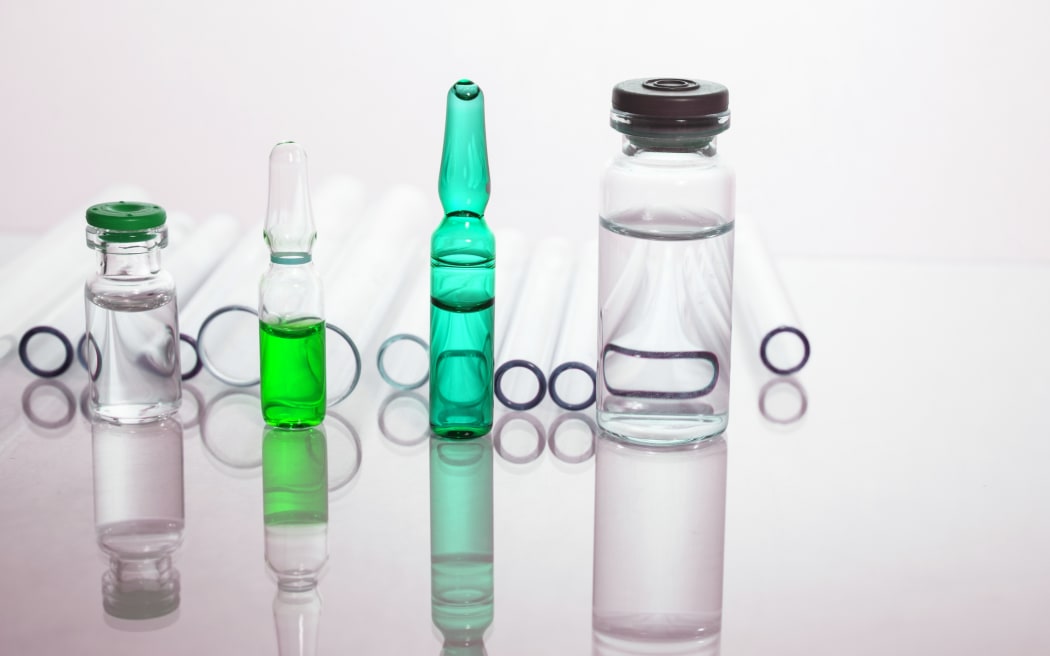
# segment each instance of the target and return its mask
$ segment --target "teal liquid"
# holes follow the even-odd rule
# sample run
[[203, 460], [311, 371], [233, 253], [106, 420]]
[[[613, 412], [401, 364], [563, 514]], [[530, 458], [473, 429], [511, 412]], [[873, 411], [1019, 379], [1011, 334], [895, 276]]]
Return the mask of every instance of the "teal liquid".
[[260, 360], [261, 364], [260, 391], [264, 419], [268, 425], [286, 428], [301, 428], [320, 424], [325, 417], [326, 401], [325, 344], [325, 322], [316, 318], [311, 318], [284, 323], [272, 324], [260, 322]]
[[432, 620], [443, 636], [446, 655], [482, 653], [484, 631], [494, 622], [493, 449], [489, 439], [447, 440], [433, 438], [430, 447], [430, 511]]
[[[488, 434], [493, 424], [494, 314], [494, 256], [484, 252], [456, 252], [442, 257], [432, 257], [431, 337], [430, 346], [430, 424], [436, 434], [447, 437], [473, 437]], [[480, 218], [466, 219], [479, 223], [491, 240], [491, 235]]]

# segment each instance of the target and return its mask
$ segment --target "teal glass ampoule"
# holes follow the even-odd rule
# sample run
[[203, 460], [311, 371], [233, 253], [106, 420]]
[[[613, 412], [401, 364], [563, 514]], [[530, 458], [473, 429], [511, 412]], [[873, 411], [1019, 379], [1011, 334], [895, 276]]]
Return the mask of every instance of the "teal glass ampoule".
[[270, 155], [269, 203], [265, 231], [266, 242], [270, 250], [270, 264], [260, 283], [260, 392], [263, 416], [268, 425], [285, 428], [300, 428], [318, 425], [325, 418], [326, 398], [325, 328], [321, 280], [313, 265], [311, 252], [316, 236], [310, 203], [305, 150], [293, 141], [276, 144]]
[[484, 119], [484, 98], [479, 86], [468, 80], [460, 80], [449, 90], [439, 188], [444, 216], [431, 241], [430, 420], [435, 434], [446, 437], [472, 437], [486, 434], [491, 430], [493, 413], [493, 375], [495, 240], [484, 219], [484, 213], [489, 197], [489, 178]]

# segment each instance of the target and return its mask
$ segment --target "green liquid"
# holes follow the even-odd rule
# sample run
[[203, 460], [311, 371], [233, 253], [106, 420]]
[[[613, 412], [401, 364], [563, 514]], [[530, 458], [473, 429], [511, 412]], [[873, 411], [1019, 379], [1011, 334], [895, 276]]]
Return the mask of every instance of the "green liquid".
[[282, 525], [326, 523], [328, 514], [327, 466], [326, 438], [323, 430], [319, 428], [296, 430], [269, 428], [263, 436], [264, 519], [267, 526]]
[[298, 428], [317, 425], [324, 420], [326, 405], [325, 342], [325, 324], [323, 320], [311, 318], [277, 324], [260, 323], [261, 398], [264, 419], [268, 425], [289, 428]]
[[[431, 338], [430, 345], [430, 423], [434, 432], [444, 437], [476, 437], [490, 432], [493, 422], [494, 258], [485, 253], [467, 252], [432, 258]], [[481, 219], [475, 218], [489, 238], [491, 246], [491, 236]]]

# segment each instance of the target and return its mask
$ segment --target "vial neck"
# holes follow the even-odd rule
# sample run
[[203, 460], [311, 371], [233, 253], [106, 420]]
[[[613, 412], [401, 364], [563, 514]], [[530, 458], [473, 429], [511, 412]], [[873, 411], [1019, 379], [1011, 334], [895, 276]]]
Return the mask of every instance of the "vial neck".
[[705, 157], [715, 157], [717, 153], [717, 144], [716, 137], [709, 135], [698, 135], [686, 133], [666, 136], [649, 136], [623, 135], [622, 150], [623, 154], [630, 157], [652, 152], [693, 154]]
[[160, 249], [156, 247], [145, 247], [140, 244], [130, 245], [108, 245], [98, 252], [97, 258], [99, 275], [107, 277], [142, 277], [155, 275], [161, 270]]

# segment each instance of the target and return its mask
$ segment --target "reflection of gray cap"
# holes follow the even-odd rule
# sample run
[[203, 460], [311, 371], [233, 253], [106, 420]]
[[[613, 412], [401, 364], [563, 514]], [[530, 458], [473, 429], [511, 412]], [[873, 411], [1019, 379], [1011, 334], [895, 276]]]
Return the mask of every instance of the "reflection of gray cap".
[[111, 569], [103, 575], [103, 606], [106, 613], [115, 618], [131, 620], [142, 620], [161, 617], [170, 614], [178, 608], [180, 600], [179, 572], [172, 567], [170, 556], [164, 556], [156, 559], [111, 559]]

